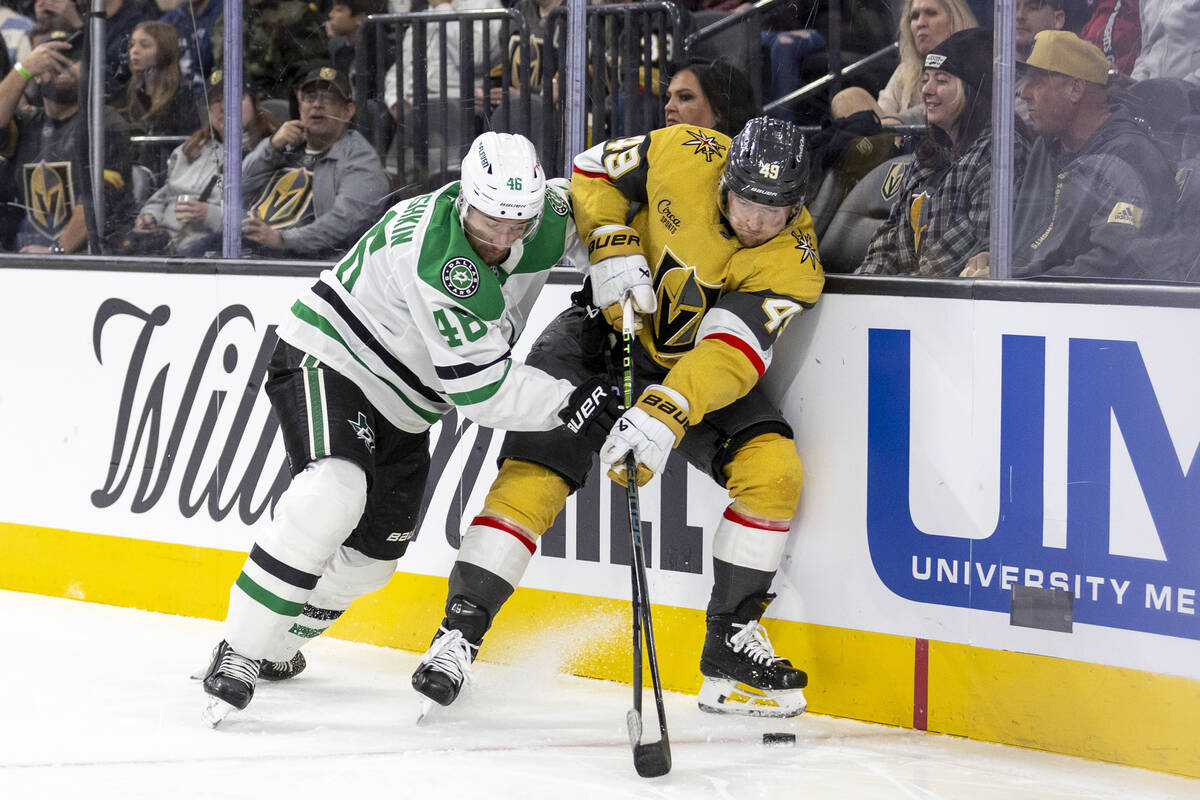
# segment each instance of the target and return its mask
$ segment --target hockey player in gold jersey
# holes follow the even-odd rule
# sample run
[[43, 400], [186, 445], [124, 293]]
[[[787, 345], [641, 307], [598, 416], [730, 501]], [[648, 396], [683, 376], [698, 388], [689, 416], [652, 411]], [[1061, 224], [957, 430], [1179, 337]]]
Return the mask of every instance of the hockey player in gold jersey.
[[[553, 375], [574, 381], [607, 373], [612, 363], [611, 325], [619, 326], [620, 302], [628, 297], [640, 317], [635, 355], [638, 398], [602, 443], [592, 437], [610, 477], [623, 481], [625, 454], [634, 454], [640, 484], [662, 470], [673, 449], [727, 490], [731, 500], [713, 536], [713, 584], [700, 667], [705, 679], [699, 697], [701, 709], [788, 717], [803, 712], [806, 674], [775, 654], [761, 622], [799, 500], [803, 472], [788, 423], [757, 385], [771, 361], [774, 342], [792, 317], [816, 302], [825, 283], [810, 216], [803, 204], [808, 183], [808, 146], [802, 134], [790, 123], [757, 117], [733, 139], [697, 126], [679, 125], [597, 145], [576, 157], [571, 190], [580, 238], [588, 242], [591, 264], [588, 285], [537, 340], [527, 360]], [[542, 534], [550, 527], [569, 494], [583, 485], [594, 459], [566, 430], [508, 434], [500, 453], [501, 467], [480, 512], [466, 532], [450, 576], [445, 619], [412, 679], [417, 691], [444, 705], [451, 703], [470, 676], [470, 664], [492, 620], [518, 584]]]

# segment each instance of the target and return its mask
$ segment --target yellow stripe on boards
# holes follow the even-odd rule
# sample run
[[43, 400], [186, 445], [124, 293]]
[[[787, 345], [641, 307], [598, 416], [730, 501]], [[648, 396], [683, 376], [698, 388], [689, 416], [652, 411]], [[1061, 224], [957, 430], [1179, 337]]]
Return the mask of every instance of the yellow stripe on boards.
[[[1121, 668], [935, 641], [929, 643], [928, 730], [1200, 777], [1200, 681]], [[0, 588], [221, 620], [225, 614], [230, 588], [245, 562], [244, 553], [0, 522]], [[768, 619], [771, 639], [777, 650], [809, 673], [810, 685], [805, 691], [811, 712], [911, 727], [913, 718], [914, 640], [908, 637]], [[483, 659], [626, 682], [631, 681], [630, 602], [521, 587], [501, 611], [479, 655]], [[399, 573], [384, 589], [360, 599], [327, 633], [338, 638], [423, 652], [442, 617], [447, 583], [443, 577]], [[695, 694], [702, 680], [697, 667], [703, 636], [703, 610], [655, 605], [653, 612], [661, 675], [665, 688]]]
[[1029, 747], [1200, 778], [1200, 681], [1178, 677], [1036, 655], [986, 649], [945, 642], [929, 642], [929, 729], [975, 739]]
[[225, 616], [230, 586], [237, 577], [246, 558], [244, 553], [0, 522], [0, 539], [4, 555], [0, 560], [0, 588], [121, 606], [129, 606], [167, 613], [218, 619]]

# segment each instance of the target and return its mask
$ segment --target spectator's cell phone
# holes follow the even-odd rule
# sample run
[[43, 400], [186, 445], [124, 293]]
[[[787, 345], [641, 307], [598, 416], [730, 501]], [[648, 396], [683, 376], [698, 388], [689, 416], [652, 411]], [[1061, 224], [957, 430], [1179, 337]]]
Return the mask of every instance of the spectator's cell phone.
[[81, 27], [64, 40], [69, 45], [68, 56], [73, 60], [78, 60], [81, 56], [83, 48], [85, 32]]

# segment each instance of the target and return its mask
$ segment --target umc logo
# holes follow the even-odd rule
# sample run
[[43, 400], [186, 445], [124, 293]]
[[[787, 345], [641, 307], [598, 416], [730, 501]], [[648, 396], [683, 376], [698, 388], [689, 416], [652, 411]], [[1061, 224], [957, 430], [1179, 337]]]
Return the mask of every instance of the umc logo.
[[[1014, 583], [1072, 592], [1075, 622], [1200, 640], [1197, 595], [1200, 588], [1200, 455], [1190, 441], [1179, 456], [1137, 342], [1088, 339], [1069, 339], [1066, 410], [1066, 541], [1047, 544], [1043, 535], [1047, 425], [1045, 337], [1004, 335], [1001, 344], [998, 487], [998, 515], [993, 529], [980, 538], [922, 531], [914, 522], [910, 501], [911, 406], [910, 331], [872, 328], [869, 333], [868, 380], [867, 531], [870, 556], [877, 574], [891, 591], [909, 600], [1008, 613]], [[1141, 504], [1151, 543], [1134, 556], [1115, 543], [1112, 509]], [[1114, 453], [1128, 460], [1135, 478], [1114, 478]], [[1063, 418], [1062, 409], [1053, 408], [1051, 419]], [[994, 435], [985, 423], [983, 436]]]

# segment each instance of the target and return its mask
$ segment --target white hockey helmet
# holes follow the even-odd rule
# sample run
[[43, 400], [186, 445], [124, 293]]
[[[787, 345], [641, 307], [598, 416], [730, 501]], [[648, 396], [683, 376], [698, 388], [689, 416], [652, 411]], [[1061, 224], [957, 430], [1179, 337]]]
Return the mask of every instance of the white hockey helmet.
[[529, 241], [535, 232], [542, 213], [545, 193], [545, 175], [533, 144], [525, 137], [517, 134], [488, 131], [477, 137], [472, 143], [461, 164], [461, 178], [458, 208], [460, 219], [465, 225], [467, 212], [472, 207], [484, 214], [499, 219], [522, 220], [528, 223], [523, 239]]

